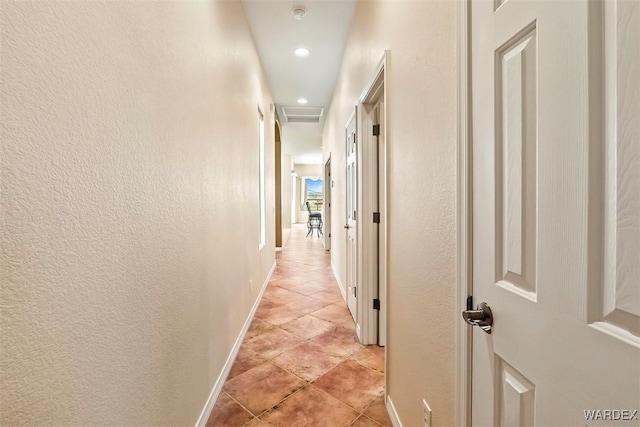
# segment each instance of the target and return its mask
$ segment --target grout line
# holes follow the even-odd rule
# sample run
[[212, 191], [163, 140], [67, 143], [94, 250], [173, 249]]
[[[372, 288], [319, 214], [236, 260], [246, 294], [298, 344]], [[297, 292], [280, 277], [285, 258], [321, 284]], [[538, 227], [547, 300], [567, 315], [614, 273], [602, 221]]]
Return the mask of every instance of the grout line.
[[[351, 358], [356, 352], [354, 352], [349, 356], [349, 360], [350, 360], [359, 365], [367, 369], [377, 373], [385, 375], [384, 374], [386, 373], [384, 371], [380, 371], [374, 368], [372, 368], [361, 363]], [[364, 349], [360, 349], [358, 352], [362, 351]], [[365, 349], [368, 346], [364, 346]]]
[[307, 383], [305, 385], [296, 390], [292, 393], [286, 396], [277, 403], [272, 406], [255, 417], [259, 417], [264, 415], [268, 412], [274, 409], [278, 406], [280, 405], [293, 396], [310, 386], [310, 385], [311, 384]]
[[375, 420], [368, 416], [363, 413], [362, 412], [361, 416], [369, 420], [375, 424], [377, 426], [384, 427], [383, 425], [379, 423]]
[[[232, 396], [226, 392], [227, 391], [222, 390], [222, 393], [226, 394], [229, 398], [239, 405], [242, 409], [249, 413], [251, 416], [256, 417], [256, 415], [238, 401]], [[219, 397], [218, 398], [219, 400]]]
[[[353, 410], [357, 414], [355, 418], [349, 422], [348, 426], [349, 426], [360, 417], [364, 415], [364, 411], [365, 410], [361, 411], [353, 407], [347, 403], [330, 394], [323, 389], [314, 385], [314, 388], [333, 399], [336, 400], [342, 404]], [[370, 404], [366, 406], [367, 409], [370, 405]], [[375, 403], [375, 398], [374, 401]]]

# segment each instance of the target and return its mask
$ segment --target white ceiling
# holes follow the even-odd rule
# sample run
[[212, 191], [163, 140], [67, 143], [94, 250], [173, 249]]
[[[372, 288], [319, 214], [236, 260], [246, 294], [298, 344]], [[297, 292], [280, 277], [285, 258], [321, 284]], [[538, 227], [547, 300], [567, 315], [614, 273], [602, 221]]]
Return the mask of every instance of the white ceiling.
[[[272, 95], [277, 106], [298, 106], [297, 99], [302, 97], [308, 100], [307, 106], [325, 107], [325, 112], [331, 99], [341, 64], [343, 52], [355, 6], [355, 0], [244, 0], [242, 1]], [[281, 120], [282, 153], [292, 155], [295, 164], [317, 164], [322, 162], [322, 120], [318, 124], [287, 123]], [[296, 20], [291, 11], [299, 6], [307, 10], [303, 20]], [[311, 53], [306, 57], [299, 57], [294, 54], [294, 50], [299, 47], [307, 47]]]

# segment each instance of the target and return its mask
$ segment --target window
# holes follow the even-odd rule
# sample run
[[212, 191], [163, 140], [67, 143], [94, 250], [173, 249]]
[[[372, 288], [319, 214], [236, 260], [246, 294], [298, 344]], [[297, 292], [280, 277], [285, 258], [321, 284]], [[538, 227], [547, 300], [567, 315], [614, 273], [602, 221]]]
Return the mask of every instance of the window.
[[305, 182], [306, 186], [305, 202], [308, 201], [310, 205], [310, 209], [313, 211], [322, 211], [323, 203], [323, 181], [320, 179], [314, 180], [308, 177]]
[[258, 143], [259, 165], [259, 248], [262, 249], [266, 243], [266, 208], [265, 201], [266, 203], [265, 190], [265, 152], [264, 129], [264, 117], [259, 107], [258, 108]]

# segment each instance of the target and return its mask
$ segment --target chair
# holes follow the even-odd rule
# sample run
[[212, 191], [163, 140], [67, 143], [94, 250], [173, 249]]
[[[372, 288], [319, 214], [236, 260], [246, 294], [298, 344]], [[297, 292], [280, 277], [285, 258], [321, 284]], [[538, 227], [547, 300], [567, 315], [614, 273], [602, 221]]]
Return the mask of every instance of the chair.
[[321, 213], [317, 212], [312, 212], [310, 208], [310, 204], [307, 200], [306, 205], [308, 212], [308, 220], [307, 224], [308, 228], [307, 238], [310, 234], [312, 235], [314, 229], [317, 230], [318, 237], [323, 234], [322, 230], [323, 224], [322, 217]]

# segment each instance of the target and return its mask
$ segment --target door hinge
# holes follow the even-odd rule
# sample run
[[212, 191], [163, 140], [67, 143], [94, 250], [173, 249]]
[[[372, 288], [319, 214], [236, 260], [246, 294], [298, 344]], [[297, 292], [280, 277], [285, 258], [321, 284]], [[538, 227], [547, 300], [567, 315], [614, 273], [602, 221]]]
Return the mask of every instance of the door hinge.
[[466, 304], [466, 309], [469, 310], [473, 310], [473, 297], [474, 296], [470, 295], [467, 297]]
[[331, 203], [328, 203], [328, 207], [331, 207]]
[[377, 223], [379, 224], [381, 220], [380, 217], [380, 212], [374, 212], [373, 215], [373, 223]]
[[328, 233], [328, 237], [331, 238], [331, 233]]
[[380, 310], [380, 300], [378, 299], [373, 299], [373, 309], [378, 310]]
[[375, 136], [379, 136], [380, 134], [380, 126], [378, 123], [377, 125], [373, 125], [373, 135]]

